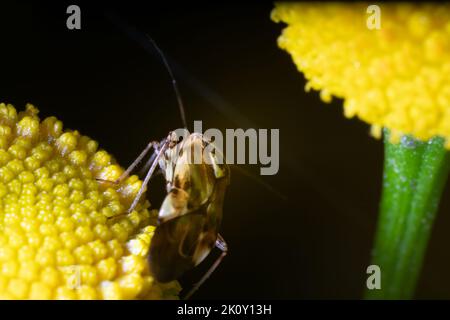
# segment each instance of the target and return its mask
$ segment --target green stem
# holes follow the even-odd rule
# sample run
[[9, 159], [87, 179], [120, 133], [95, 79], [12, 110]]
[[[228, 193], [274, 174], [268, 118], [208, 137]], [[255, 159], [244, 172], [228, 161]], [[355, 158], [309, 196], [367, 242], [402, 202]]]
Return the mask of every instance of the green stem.
[[444, 146], [444, 139], [436, 137], [424, 143], [408, 136], [403, 136], [398, 144], [389, 143], [389, 132], [385, 129], [385, 158], [382, 196], [378, 226], [373, 254], [372, 264], [379, 266], [381, 271], [381, 289], [366, 290], [366, 298], [373, 299], [412, 299], [419, 275], [431, 229], [439, 204], [439, 200], [449, 172], [449, 156]]

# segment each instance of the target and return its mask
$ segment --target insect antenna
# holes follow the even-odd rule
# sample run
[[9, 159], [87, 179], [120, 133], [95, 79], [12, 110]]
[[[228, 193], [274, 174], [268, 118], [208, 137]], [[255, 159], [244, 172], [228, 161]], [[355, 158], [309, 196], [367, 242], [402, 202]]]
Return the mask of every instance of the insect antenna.
[[[187, 128], [187, 123], [184, 106], [179, 88], [171, 67], [166, 56], [161, 49], [156, 43], [149, 35], [144, 33], [136, 28], [125, 21], [123, 19], [113, 12], [108, 10], [103, 12], [106, 18], [111, 22], [119, 29], [124, 33], [137, 42], [148, 51], [153, 54], [156, 48], [157, 53], [162, 60], [165, 67], [171, 79], [172, 85], [174, 89], [176, 96], [180, 114], [183, 125], [186, 130]], [[150, 42], [151, 46], [148, 45]]]
[[172, 70], [163, 52], [153, 39], [153, 38], [146, 34], [147, 37], [152, 44], [155, 48], [160, 56], [165, 66], [168, 73], [171, 78], [172, 85], [174, 89], [176, 96], [182, 121], [184, 128], [187, 129], [187, 124], [184, 105], [181, 96], [177, 82], [175, 78]]

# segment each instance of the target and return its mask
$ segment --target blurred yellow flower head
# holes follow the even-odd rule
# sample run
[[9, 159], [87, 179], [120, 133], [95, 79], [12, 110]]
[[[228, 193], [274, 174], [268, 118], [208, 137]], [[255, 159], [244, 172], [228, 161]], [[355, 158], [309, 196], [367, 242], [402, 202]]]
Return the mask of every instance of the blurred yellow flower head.
[[35, 107], [28, 104], [25, 112], [17, 113], [13, 106], [0, 103], [0, 299], [152, 299], [175, 298], [181, 289], [177, 282], [162, 284], [156, 283], [150, 275], [146, 257], [154, 228], [150, 223], [154, 212], [149, 212], [149, 201], [142, 201], [131, 214], [123, 215], [141, 186], [141, 181], [135, 176], [130, 177], [118, 186], [101, 184], [96, 179], [116, 180], [123, 170], [106, 151], [97, 151], [98, 143], [76, 131], [63, 131], [63, 124], [52, 116], [40, 122]]
[[272, 13], [272, 19], [277, 22], [283, 22], [287, 24], [278, 40], [279, 46], [290, 53], [299, 71], [303, 72], [307, 80], [306, 90], [320, 90], [321, 99], [328, 103], [333, 96], [344, 99], [344, 110], [346, 118], [356, 116], [372, 125], [372, 133], [376, 136], [380, 135], [382, 126], [391, 129], [394, 140], [403, 134], [411, 134], [417, 138], [425, 140], [437, 135], [445, 138], [450, 149], [450, 4], [427, 4], [385, 3], [379, 4], [381, 29], [368, 29], [367, 22], [371, 15], [367, 10], [369, 4], [357, 3], [277, 3]]

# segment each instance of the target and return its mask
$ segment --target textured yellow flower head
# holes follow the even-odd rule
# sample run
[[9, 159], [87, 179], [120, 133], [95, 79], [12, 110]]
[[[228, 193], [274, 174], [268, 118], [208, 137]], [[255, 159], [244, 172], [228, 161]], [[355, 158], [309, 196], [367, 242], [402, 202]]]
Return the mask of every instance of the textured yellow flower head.
[[372, 133], [379, 137], [382, 126], [391, 129], [394, 140], [403, 134], [411, 134], [417, 138], [425, 140], [437, 135], [445, 138], [450, 149], [450, 5], [430, 4], [378, 4], [381, 10], [380, 29], [369, 29], [366, 23], [371, 14], [366, 12], [369, 4], [357, 3], [277, 3], [272, 13], [272, 19], [277, 22], [284, 21], [287, 25], [278, 40], [279, 46], [290, 53], [299, 71], [303, 72], [307, 80], [306, 90], [320, 90], [320, 96], [326, 102], [331, 101], [332, 96], [344, 99], [344, 109], [346, 118], [356, 116], [372, 125]]
[[141, 185], [141, 181], [134, 175], [119, 185], [100, 183], [95, 179], [116, 180], [123, 170], [106, 151], [97, 151], [98, 143], [76, 131], [63, 131], [62, 123], [52, 116], [40, 122], [35, 107], [28, 105], [25, 112], [17, 113], [13, 106], [1, 103], [0, 108], [0, 299], [150, 299], [175, 298], [180, 290], [179, 283], [159, 284], [150, 276], [146, 257], [154, 228], [151, 222], [155, 212], [149, 210], [149, 201], [141, 201], [136, 210], [127, 215], [119, 215], [126, 211]]

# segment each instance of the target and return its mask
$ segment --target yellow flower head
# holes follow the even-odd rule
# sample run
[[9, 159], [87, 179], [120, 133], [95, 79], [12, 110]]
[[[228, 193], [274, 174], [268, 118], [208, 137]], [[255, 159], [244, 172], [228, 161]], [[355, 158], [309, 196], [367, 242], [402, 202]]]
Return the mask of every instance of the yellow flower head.
[[91, 299], [176, 298], [180, 288], [177, 282], [162, 284], [156, 283], [150, 275], [146, 257], [154, 228], [150, 223], [154, 212], [149, 212], [149, 201], [142, 201], [131, 214], [121, 215], [129, 206], [140, 187], [142, 182], [134, 175], [119, 185], [100, 183], [95, 179], [116, 180], [123, 170], [106, 151], [97, 151], [97, 143], [76, 131], [63, 131], [62, 123], [52, 116], [40, 122], [35, 107], [28, 105], [25, 112], [17, 113], [13, 106], [1, 103], [0, 108], [0, 299]]
[[277, 22], [284, 21], [287, 25], [278, 40], [279, 46], [290, 53], [299, 71], [303, 72], [307, 80], [306, 90], [320, 90], [320, 96], [326, 102], [331, 101], [332, 96], [344, 99], [345, 117], [356, 116], [372, 125], [372, 131], [375, 136], [379, 136], [382, 126], [391, 129], [394, 140], [403, 134], [411, 134], [417, 138], [425, 140], [437, 135], [445, 138], [450, 149], [450, 5], [426, 4], [421, 5], [401, 3], [391, 4], [385, 3], [379, 4], [380, 12], [380, 29], [373, 28], [374, 11], [367, 11], [369, 4], [356, 3], [352, 4], [332, 3], [321, 4], [303, 3], [278, 3], [272, 13], [272, 19]]

